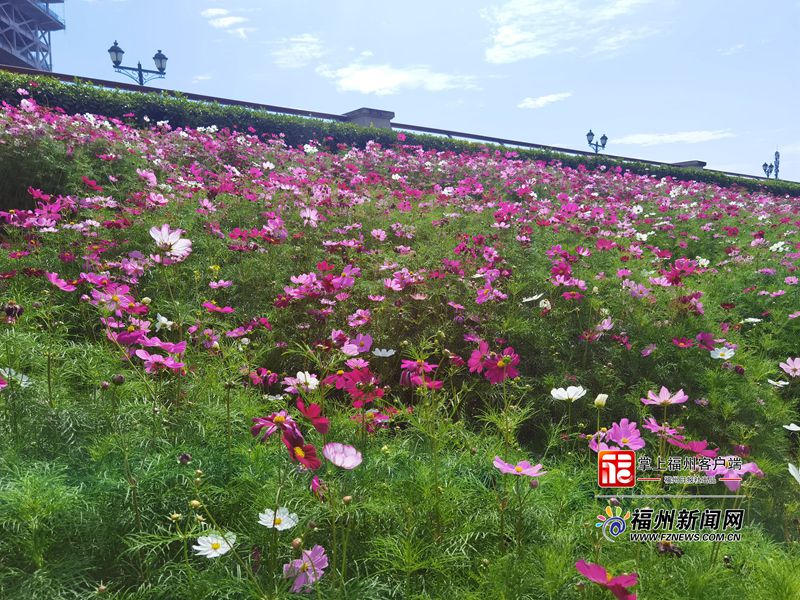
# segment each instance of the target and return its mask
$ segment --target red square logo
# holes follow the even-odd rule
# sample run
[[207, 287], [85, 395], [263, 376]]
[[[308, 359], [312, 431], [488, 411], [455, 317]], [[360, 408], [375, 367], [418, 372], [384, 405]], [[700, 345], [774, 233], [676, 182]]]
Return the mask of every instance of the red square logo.
[[598, 452], [598, 486], [605, 488], [629, 488], [635, 486], [636, 478], [636, 461], [635, 452], [631, 450], [602, 450]]

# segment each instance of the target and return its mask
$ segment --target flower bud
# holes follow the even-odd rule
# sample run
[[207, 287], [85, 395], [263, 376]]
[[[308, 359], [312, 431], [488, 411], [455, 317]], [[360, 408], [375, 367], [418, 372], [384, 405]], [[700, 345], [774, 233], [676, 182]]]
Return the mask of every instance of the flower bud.
[[169, 517], [171, 521], [176, 522], [182, 519], [183, 515], [180, 513], [170, 513]]
[[303, 542], [302, 538], [298, 537], [292, 540], [291, 545], [294, 550], [297, 550], [301, 548]]
[[531, 489], [535, 489], [539, 486], [539, 482], [537, 479], [533, 478], [531, 478], [529, 484], [529, 485]]
[[152, 300], [150, 297], [144, 297], [141, 299], [141, 303], [148, 306], [151, 304]]
[[111, 382], [115, 384], [116, 385], [121, 385], [125, 382], [125, 378], [124, 375], [120, 374], [114, 374], [111, 378]]
[[102, 390], [106, 390], [110, 387], [110, 383], [107, 381], [103, 381], [100, 383], [100, 387]]
[[599, 409], [605, 407], [607, 402], [608, 396], [607, 394], [601, 394], [598, 394], [594, 401], [594, 406]]
[[202, 505], [202, 503], [198, 500], [194, 499], [194, 500], [189, 501], [189, 507], [193, 509], [199, 509]]
[[342, 499], [343, 504], [348, 505], [352, 502], [353, 498], [352, 496], [348, 495], [346, 497], [345, 495]]

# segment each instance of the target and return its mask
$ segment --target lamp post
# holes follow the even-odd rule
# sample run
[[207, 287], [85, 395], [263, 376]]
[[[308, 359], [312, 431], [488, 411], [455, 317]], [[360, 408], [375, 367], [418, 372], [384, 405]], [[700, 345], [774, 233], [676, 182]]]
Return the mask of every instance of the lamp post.
[[159, 50], [153, 57], [154, 62], [157, 70], [150, 70], [142, 68], [141, 62], [138, 62], [137, 67], [129, 67], [121, 66], [124, 53], [116, 41], [108, 50], [113, 66], [116, 72], [124, 74], [137, 82], [141, 86], [150, 81], [157, 78], [164, 78], [168, 58]]
[[605, 149], [608, 139], [608, 138], [604, 133], [600, 138], [599, 142], [593, 142], [595, 135], [590, 129], [586, 136], [589, 146], [593, 148], [596, 155], [600, 149]]
[[776, 151], [774, 157], [774, 163], [770, 164], [765, 162], [762, 166], [764, 172], [766, 177], [769, 178], [774, 170], [776, 180], [778, 179], [780, 162], [780, 155], [778, 151]]

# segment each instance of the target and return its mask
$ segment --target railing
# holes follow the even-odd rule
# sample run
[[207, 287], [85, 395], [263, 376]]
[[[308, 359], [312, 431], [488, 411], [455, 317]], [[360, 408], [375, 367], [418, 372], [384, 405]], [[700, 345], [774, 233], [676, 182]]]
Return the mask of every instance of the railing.
[[57, 22], [61, 29], [63, 29], [65, 25], [64, 21], [61, 16], [56, 13], [49, 8], [46, 3], [41, 1], [35, 0], [27, 0], [27, 4], [34, 7], [39, 11], [54, 21]]
[[[277, 106], [158, 88], [149, 88], [127, 83], [94, 79], [59, 73], [48, 72], [19, 67], [0, 65], [0, 69], [23, 74], [49, 76], [69, 83], [78, 82], [89, 83], [109, 88], [148, 93], [165, 93], [177, 94], [189, 100], [249, 108], [268, 112], [342, 122], [350, 122], [351, 118], [346, 115], [342, 115]], [[570, 155], [593, 157], [595, 153], [588, 151], [552, 146], [477, 134], [401, 123], [389, 123], [393, 129], [453, 137], [471, 141], [487, 142], [500, 145], [534, 149]], [[671, 163], [614, 155], [604, 153], [599, 157], [620, 161], [634, 162], [652, 166], [682, 168], [680, 164]], [[763, 176], [709, 169], [705, 171], [736, 177], [766, 181], [770, 179]], [[781, 180], [788, 183], [800, 183], [786, 180]]]

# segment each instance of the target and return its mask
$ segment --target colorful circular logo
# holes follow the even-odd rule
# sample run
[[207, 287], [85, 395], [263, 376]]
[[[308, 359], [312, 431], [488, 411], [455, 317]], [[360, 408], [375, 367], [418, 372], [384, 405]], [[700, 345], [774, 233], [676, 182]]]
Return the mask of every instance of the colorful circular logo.
[[629, 510], [622, 517], [622, 509], [618, 506], [614, 508], [610, 505], [605, 508], [605, 514], [597, 515], [598, 522], [594, 525], [597, 527], [602, 527], [602, 534], [609, 542], [614, 542], [616, 537], [622, 534], [627, 529], [627, 521], [631, 515]]

